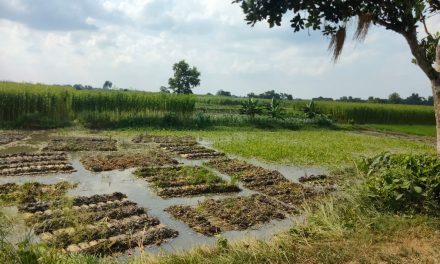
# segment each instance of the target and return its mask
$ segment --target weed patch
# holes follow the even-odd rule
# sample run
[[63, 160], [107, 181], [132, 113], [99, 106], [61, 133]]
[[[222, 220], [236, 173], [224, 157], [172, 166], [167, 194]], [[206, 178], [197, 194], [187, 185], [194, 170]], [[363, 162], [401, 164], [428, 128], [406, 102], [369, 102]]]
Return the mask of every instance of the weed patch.
[[237, 185], [232, 182], [226, 182], [209, 170], [203, 167], [179, 166], [181, 167], [145, 167], [136, 171], [135, 174], [145, 179], [153, 184], [157, 190], [157, 195], [164, 197], [173, 197], [193, 195], [208, 193], [223, 193], [236, 192], [240, 191]]

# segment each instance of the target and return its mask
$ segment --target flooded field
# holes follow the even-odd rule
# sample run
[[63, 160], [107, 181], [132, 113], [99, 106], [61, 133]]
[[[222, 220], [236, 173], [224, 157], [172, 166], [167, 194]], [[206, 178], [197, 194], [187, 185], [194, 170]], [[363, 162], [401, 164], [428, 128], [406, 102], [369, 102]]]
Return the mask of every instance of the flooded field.
[[187, 136], [154, 136], [144, 135], [133, 138], [105, 138], [93, 135], [67, 136], [53, 135], [48, 132], [34, 132], [18, 140], [0, 146], [0, 196], [8, 215], [17, 219], [13, 240], [18, 240], [30, 231], [35, 241], [69, 252], [85, 252], [98, 255], [135, 254], [139, 249], [153, 253], [163, 251], [172, 252], [189, 249], [197, 245], [211, 245], [216, 243], [215, 235], [219, 234], [228, 239], [256, 238], [265, 239], [291, 227], [294, 222], [301, 219], [301, 203], [336, 188], [336, 181], [317, 168], [300, 168], [270, 164], [230, 156], [211, 148], [209, 142]]

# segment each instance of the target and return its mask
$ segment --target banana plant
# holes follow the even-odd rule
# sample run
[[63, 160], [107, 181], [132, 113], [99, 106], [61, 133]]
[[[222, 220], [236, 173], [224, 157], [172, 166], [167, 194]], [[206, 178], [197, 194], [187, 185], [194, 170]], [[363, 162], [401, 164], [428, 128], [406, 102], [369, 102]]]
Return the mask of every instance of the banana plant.
[[242, 101], [242, 106], [240, 110], [240, 114], [244, 114], [249, 116], [250, 119], [254, 119], [255, 115], [263, 113], [262, 112], [262, 110], [260, 106], [259, 105], [258, 100], [254, 100], [253, 98], [249, 97], [247, 101], [243, 102]]
[[318, 113], [319, 115], [318, 108], [316, 106], [316, 105], [312, 99], [305, 107], [304, 105], [303, 111], [307, 118], [314, 118]]
[[284, 108], [281, 107], [281, 104], [279, 100], [277, 100], [273, 97], [270, 103], [267, 107], [267, 112], [272, 118], [277, 119], [285, 119], [283, 118], [284, 114]]

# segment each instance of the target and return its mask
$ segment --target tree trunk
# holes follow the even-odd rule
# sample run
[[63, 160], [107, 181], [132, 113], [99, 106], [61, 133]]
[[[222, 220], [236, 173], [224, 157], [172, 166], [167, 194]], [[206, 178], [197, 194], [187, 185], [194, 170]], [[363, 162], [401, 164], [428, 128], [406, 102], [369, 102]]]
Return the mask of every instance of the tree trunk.
[[440, 156], [440, 42], [436, 50], [436, 66], [437, 76], [432, 81], [431, 79], [434, 103], [435, 115], [436, 120], [437, 142], [437, 154], [439, 154]]
[[427, 60], [425, 48], [418, 43], [416, 27], [412, 28], [414, 29], [401, 33], [406, 39], [408, 43], [412, 53], [416, 60], [417, 64], [431, 81], [434, 105], [436, 124], [437, 138], [437, 154], [440, 155], [440, 42], [437, 46], [436, 51], [436, 66], [432, 68], [432, 62]]

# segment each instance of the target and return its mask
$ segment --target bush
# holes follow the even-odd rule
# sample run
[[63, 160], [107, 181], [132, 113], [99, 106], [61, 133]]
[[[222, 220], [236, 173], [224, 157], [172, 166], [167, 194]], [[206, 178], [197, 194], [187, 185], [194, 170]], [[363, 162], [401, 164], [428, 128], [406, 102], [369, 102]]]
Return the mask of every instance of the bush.
[[378, 209], [389, 210], [393, 212], [410, 213], [424, 213], [440, 216], [440, 159], [434, 155], [409, 155], [384, 153], [372, 158], [365, 158], [359, 163], [359, 167], [366, 175], [365, 187], [368, 197]]

